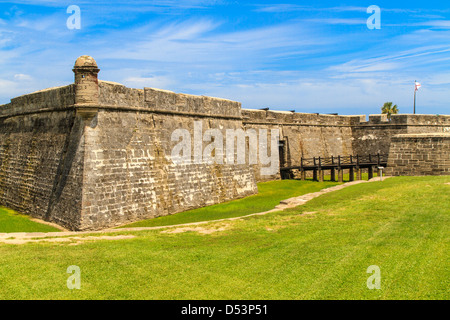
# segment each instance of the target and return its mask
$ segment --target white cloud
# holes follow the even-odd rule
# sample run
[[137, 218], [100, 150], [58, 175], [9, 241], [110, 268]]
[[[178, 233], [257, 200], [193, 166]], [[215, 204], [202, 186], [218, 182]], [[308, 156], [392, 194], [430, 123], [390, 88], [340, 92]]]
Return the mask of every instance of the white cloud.
[[369, 79], [355, 79], [343, 81], [330, 79], [326, 80], [322, 79], [303, 78], [286, 83], [237, 84], [224, 87], [210, 88], [206, 94], [241, 101], [243, 108], [256, 108], [269, 107], [274, 110], [290, 110], [294, 109], [298, 112], [312, 112], [329, 113], [338, 112], [342, 114], [364, 114], [379, 113], [381, 105], [388, 100], [394, 101], [402, 107], [406, 108], [410, 98], [407, 85], [401, 86], [379, 80]]
[[0, 101], [0, 105], [5, 103], [9, 103], [11, 98], [13, 98], [25, 94], [36, 91], [37, 90], [33, 83], [28, 83], [24, 84], [19, 82], [6, 79], [0, 79], [0, 97], [2, 98]]
[[8, 95], [16, 90], [17, 86], [18, 85], [14, 82], [9, 80], [1, 79], [0, 80], [0, 95], [8, 94]]
[[322, 19], [305, 19], [305, 21], [317, 23], [327, 24], [334, 25], [366, 25], [367, 23], [367, 19], [347, 18], [349, 19], [337, 18], [326, 18]]
[[129, 77], [124, 79], [123, 82], [126, 86], [140, 89], [146, 87], [151, 87], [161, 89], [170, 89], [171, 85], [173, 85], [173, 81], [166, 77], [160, 76], [155, 76], [153, 77]]
[[275, 13], [286, 12], [306, 11], [329, 12], [366, 12], [367, 7], [350, 6], [326, 7], [316, 7], [300, 5], [290, 4], [278, 4], [274, 5], [256, 5], [259, 7], [254, 11], [261, 12]]
[[202, 35], [215, 29], [221, 24], [210, 20], [188, 20], [180, 23], [173, 23], [158, 30], [155, 33], [152, 37], [162, 39], [169, 41], [178, 40], [190, 40], [197, 39], [202, 36]]
[[310, 8], [312, 7], [290, 4], [280, 4], [276, 5], [264, 6], [259, 5], [257, 9], [254, 11], [261, 12], [275, 13], [284, 12], [303, 11], [312, 9]]
[[98, 53], [106, 59], [127, 59], [159, 63], [158, 67], [164, 69], [166, 65], [174, 63], [180, 64], [175, 68], [179, 71], [184, 68], [210, 70], [217, 72], [230, 71], [237, 68], [256, 69], [268, 62], [274, 63], [279, 59], [287, 57], [305, 54], [320, 48], [324, 51], [328, 50], [326, 46], [336, 43], [337, 39], [318, 37], [314, 31], [300, 23], [289, 23], [241, 31], [219, 32], [215, 29], [221, 24], [219, 22], [207, 20], [187, 20], [159, 28], [153, 25], [154, 29], [149, 28], [141, 31], [149, 35], [137, 38], [126, 38], [117, 33], [113, 36], [121, 39], [120, 43], [116, 41], [117, 45], [107, 50], [97, 49]]
[[422, 22], [415, 24], [418, 26], [424, 26], [440, 28], [450, 28], [450, 20], [432, 20], [430, 21]]
[[394, 70], [399, 68], [399, 64], [391, 63], [376, 63], [365, 61], [352, 61], [350, 62], [335, 66], [329, 68], [329, 70], [339, 72], [339, 73], [350, 74], [360, 73], [375, 72]]
[[14, 77], [15, 80], [22, 81], [30, 81], [34, 79], [29, 75], [25, 74], [24, 74], [15, 74]]

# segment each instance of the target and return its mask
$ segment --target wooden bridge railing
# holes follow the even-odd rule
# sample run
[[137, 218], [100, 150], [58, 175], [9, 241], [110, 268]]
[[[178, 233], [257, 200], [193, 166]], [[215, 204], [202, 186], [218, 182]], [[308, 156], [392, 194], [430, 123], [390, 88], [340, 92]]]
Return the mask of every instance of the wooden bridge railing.
[[370, 154], [368, 155], [357, 155], [325, 157], [301, 158], [299, 166], [293, 166], [280, 168], [281, 177], [285, 179], [293, 177], [293, 170], [299, 170], [301, 173], [302, 179], [306, 179], [306, 171], [313, 171], [313, 176], [314, 180], [323, 181], [324, 170], [331, 170], [331, 180], [336, 181], [336, 169], [338, 172], [338, 181], [343, 181], [343, 170], [349, 170], [350, 177], [350, 181], [354, 181], [354, 174], [356, 169], [357, 179], [361, 181], [362, 169], [368, 169], [369, 179], [373, 178], [373, 173], [374, 167], [386, 167], [388, 158], [388, 154]]

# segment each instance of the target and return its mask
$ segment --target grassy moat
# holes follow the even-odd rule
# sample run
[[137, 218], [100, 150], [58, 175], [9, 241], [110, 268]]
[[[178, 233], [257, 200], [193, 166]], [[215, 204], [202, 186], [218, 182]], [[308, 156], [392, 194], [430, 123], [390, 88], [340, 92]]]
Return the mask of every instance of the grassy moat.
[[187, 211], [181, 213], [133, 223], [122, 227], [148, 227], [174, 225], [179, 224], [195, 222], [215, 220], [242, 216], [271, 210], [283, 200], [313, 192], [319, 191], [322, 189], [339, 184], [336, 182], [321, 182], [289, 180], [264, 182], [258, 184], [258, 194], [249, 197], [220, 204]]
[[[173, 227], [165, 229], [115, 233], [110, 235], [134, 236], [133, 238], [114, 240], [95, 239], [93, 234], [83, 243], [75, 240], [63, 243], [37, 242], [22, 244], [7, 244], [0, 242], [0, 253], [2, 260], [0, 267], [0, 299], [263, 299], [448, 299], [450, 295], [449, 225], [450, 211], [450, 176], [437, 177], [399, 177], [377, 182], [359, 184], [320, 196], [299, 207], [280, 212], [233, 221], [213, 222], [197, 227]], [[272, 185], [259, 184], [260, 192], [268, 194], [261, 200], [255, 196], [253, 211], [272, 206], [279, 195], [289, 199], [296, 192], [314, 192], [313, 182], [280, 181]], [[67, 289], [67, 266], [78, 265], [81, 270], [81, 290]], [[369, 290], [366, 281], [372, 275], [366, 272], [369, 266], [378, 266], [381, 272], [380, 289]], [[219, 211], [232, 215], [243, 215], [246, 206], [238, 202], [234, 210], [226, 203]]]
[[59, 232], [60, 230], [48, 225], [47, 225], [33, 221], [28, 216], [20, 214], [13, 210], [4, 207], [0, 207], [0, 233], [25, 232]]

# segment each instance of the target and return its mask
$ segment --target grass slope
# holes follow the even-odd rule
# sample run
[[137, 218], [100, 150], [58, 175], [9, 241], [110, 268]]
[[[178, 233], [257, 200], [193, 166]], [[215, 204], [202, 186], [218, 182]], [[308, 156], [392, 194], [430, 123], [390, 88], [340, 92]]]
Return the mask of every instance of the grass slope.
[[0, 206], [0, 233], [23, 232], [59, 232], [60, 230], [51, 226], [39, 223], [31, 220], [28, 216], [20, 214], [12, 210]]
[[[407, 177], [389, 179], [383, 182], [365, 183], [321, 196], [296, 209], [232, 222], [213, 223], [206, 227], [212, 229], [222, 227], [226, 230], [208, 234], [190, 232], [171, 234], [158, 230], [133, 232], [135, 239], [87, 242], [74, 246], [50, 243], [37, 243], [22, 245], [0, 244], [0, 299], [411, 299], [448, 299], [450, 295], [449, 227], [450, 201], [450, 177]], [[65, 272], [70, 264], [81, 267], [81, 290], [70, 290], [65, 286], [69, 275]], [[369, 290], [366, 285], [369, 275], [366, 271], [372, 264], [381, 268], [381, 290]]]
[[145, 227], [164, 226], [188, 223], [192, 222], [207, 221], [234, 217], [267, 211], [273, 209], [280, 201], [305, 194], [319, 191], [322, 189], [339, 184], [336, 182], [324, 182], [320, 183], [311, 181], [287, 180], [281, 181], [271, 181], [258, 184], [258, 194], [256, 195], [233, 201], [202, 208], [191, 210], [176, 214], [142, 221], [119, 227], [121, 228], [136, 227]]

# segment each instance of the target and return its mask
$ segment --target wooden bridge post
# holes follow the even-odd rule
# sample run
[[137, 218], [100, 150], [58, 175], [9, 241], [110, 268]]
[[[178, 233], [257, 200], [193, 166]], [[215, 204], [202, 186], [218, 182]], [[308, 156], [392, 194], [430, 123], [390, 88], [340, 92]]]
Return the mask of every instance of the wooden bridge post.
[[368, 169], [368, 178], [369, 180], [373, 178], [373, 166], [369, 166]]
[[338, 182], [343, 182], [343, 169], [341, 167], [341, 156], [338, 156]]
[[334, 165], [335, 165], [334, 157], [333, 155], [331, 159], [332, 163], [331, 162], [332, 166], [331, 173], [331, 179], [329, 180], [333, 181], [336, 181], [336, 177]]
[[324, 180], [324, 171], [322, 170], [321, 157], [319, 157], [318, 175], [319, 175], [318, 180], [319, 178], [319, 182], [323, 182]]
[[318, 174], [319, 182], [323, 182], [324, 180], [324, 170], [320, 169], [319, 170]]
[[350, 155], [350, 165], [351, 165], [349, 169], [349, 181], [354, 181], [354, 172], [353, 161], [353, 157], [354, 156]]
[[357, 180], [362, 180], [362, 169], [360, 167], [360, 159], [358, 154], [357, 157], [357, 163], [356, 170]]
[[313, 163], [314, 167], [313, 172], [313, 179], [314, 181], [318, 181], [317, 170], [316, 163], [316, 159], [317, 158], [313, 157]]

